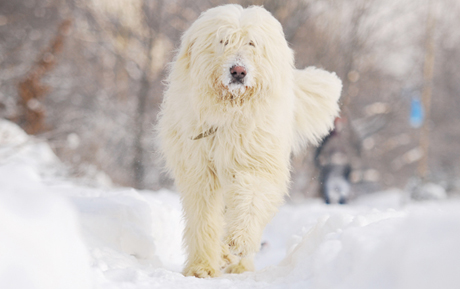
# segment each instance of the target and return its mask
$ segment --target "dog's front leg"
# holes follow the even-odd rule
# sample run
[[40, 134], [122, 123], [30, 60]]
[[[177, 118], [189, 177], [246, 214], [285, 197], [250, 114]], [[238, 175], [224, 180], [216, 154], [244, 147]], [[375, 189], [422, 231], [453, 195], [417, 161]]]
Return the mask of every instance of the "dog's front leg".
[[228, 245], [231, 252], [242, 257], [240, 262], [227, 268], [227, 272], [234, 273], [238, 273], [254, 270], [253, 259], [254, 255], [260, 249], [261, 237], [266, 224], [269, 222], [276, 212], [279, 205], [283, 202], [284, 192], [283, 186], [274, 184], [273, 180], [249, 173], [242, 173], [235, 175], [234, 182], [232, 189], [225, 194], [225, 202], [227, 206], [227, 210], [225, 214], [225, 218], [227, 226], [225, 241]]
[[223, 197], [213, 172], [205, 169], [201, 176], [190, 178], [185, 183], [189, 186], [185, 186], [181, 188], [182, 198], [182, 203], [186, 225], [184, 235], [184, 242], [187, 248], [188, 257], [184, 271], [184, 275], [189, 276], [194, 276], [202, 278], [219, 276], [222, 263], [222, 243], [221, 239], [223, 232]]

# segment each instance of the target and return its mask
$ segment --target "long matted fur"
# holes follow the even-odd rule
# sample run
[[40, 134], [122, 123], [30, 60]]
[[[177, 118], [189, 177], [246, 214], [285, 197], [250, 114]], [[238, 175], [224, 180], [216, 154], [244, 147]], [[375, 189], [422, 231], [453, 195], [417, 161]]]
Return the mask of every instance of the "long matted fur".
[[[238, 5], [227, 5], [210, 9], [202, 14], [183, 35], [181, 45], [170, 72], [157, 126], [161, 155], [181, 194], [186, 225], [184, 240], [189, 255], [183, 274], [198, 277], [218, 276], [225, 267], [228, 273], [239, 273], [254, 269], [253, 258], [259, 248], [263, 229], [273, 216], [287, 193], [290, 176], [290, 156], [292, 152], [298, 152], [309, 143], [315, 144], [329, 132], [339, 111], [338, 102], [342, 85], [338, 77], [333, 73], [312, 67], [301, 70], [295, 69], [293, 53], [286, 42], [280, 23], [264, 8], [255, 6], [244, 9]], [[236, 66], [244, 68], [246, 75], [242, 81], [236, 81], [229, 71]]]

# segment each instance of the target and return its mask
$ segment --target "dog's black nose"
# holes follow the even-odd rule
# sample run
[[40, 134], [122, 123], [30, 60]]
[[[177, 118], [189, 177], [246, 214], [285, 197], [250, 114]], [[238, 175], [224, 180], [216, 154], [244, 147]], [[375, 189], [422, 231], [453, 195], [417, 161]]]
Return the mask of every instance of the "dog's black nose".
[[238, 81], [242, 81], [246, 75], [247, 74], [246, 69], [242, 66], [234, 66], [230, 68], [230, 72], [232, 76], [233, 79]]

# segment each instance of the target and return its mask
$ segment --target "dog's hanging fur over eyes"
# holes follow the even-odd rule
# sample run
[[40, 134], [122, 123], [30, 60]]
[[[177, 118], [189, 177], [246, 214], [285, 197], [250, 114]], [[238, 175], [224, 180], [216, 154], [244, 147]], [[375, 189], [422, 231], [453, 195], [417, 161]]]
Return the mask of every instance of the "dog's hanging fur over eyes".
[[331, 130], [333, 122], [339, 111], [338, 102], [342, 85], [336, 75], [313, 67], [300, 70], [295, 69], [293, 53], [286, 42], [280, 23], [264, 8], [255, 6], [244, 9], [238, 5], [227, 5], [210, 9], [202, 14], [183, 35], [180, 48], [172, 65], [167, 81], [168, 85], [156, 128], [159, 137], [160, 153], [167, 169], [175, 179], [176, 185], [181, 194], [186, 226], [183, 239], [189, 256], [183, 273], [188, 276], [209, 277], [219, 276], [224, 268], [227, 273], [239, 273], [254, 269], [253, 258], [259, 248], [263, 229], [276, 212], [288, 191], [290, 175], [290, 155], [299, 151], [309, 143], [315, 144]]

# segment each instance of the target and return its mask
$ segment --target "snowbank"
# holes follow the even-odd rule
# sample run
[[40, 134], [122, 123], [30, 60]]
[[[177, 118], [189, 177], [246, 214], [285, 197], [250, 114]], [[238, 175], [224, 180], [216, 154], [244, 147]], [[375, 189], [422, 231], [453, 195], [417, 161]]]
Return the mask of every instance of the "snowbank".
[[89, 288], [92, 282], [90, 274], [89, 256], [80, 236], [76, 212], [70, 204], [61, 196], [51, 194], [38, 173], [38, 169], [48, 165], [57, 159], [46, 144], [26, 144], [30, 139], [17, 127], [5, 121], [0, 121], [0, 128], [0, 197], [0, 288], [20, 289]]
[[403, 210], [395, 210], [359, 212], [345, 213], [332, 213], [319, 218], [313, 226], [292, 239], [287, 257], [277, 266], [255, 274], [257, 279], [278, 283], [302, 284], [306, 288], [376, 288], [457, 288], [460, 284], [460, 242], [460, 202], [450, 203], [410, 206]]
[[303, 204], [283, 206], [264, 232], [262, 249], [256, 257], [257, 271], [205, 280], [180, 275], [184, 260], [181, 244], [182, 228], [181, 209], [178, 195], [172, 192], [139, 192], [132, 189], [104, 189], [83, 187], [54, 176], [62, 166], [46, 144], [30, 138], [13, 124], [0, 119], [0, 288], [14, 289], [31, 288], [175, 288], [351, 288], [355, 289], [364, 288], [460, 288], [460, 200], [450, 200], [422, 202], [403, 205], [405, 198], [401, 191], [384, 192], [366, 196], [347, 206], [332, 205], [327, 206], [316, 200]]
[[112, 280], [127, 282], [141, 270], [150, 270], [158, 268], [180, 271], [184, 258], [181, 242], [182, 227], [180, 202], [178, 195], [167, 191], [157, 193], [153, 197], [151, 193], [140, 193], [132, 189], [98, 189], [79, 186], [54, 175], [64, 168], [48, 145], [44, 142], [28, 136], [18, 127], [10, 122], [0, 119], [0, 257], [0, 288], [91, 288], [91, 284], [104, 284]]

